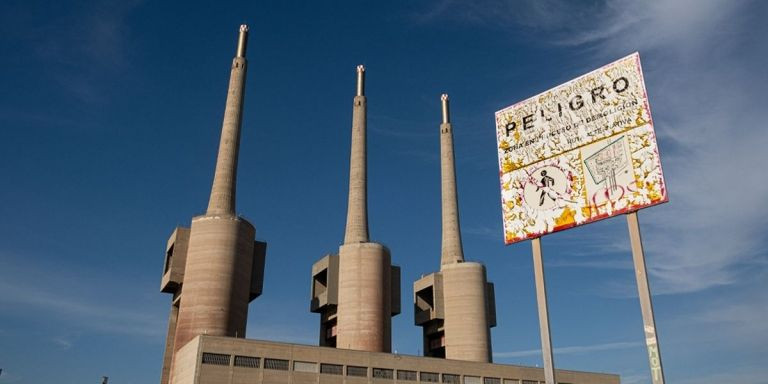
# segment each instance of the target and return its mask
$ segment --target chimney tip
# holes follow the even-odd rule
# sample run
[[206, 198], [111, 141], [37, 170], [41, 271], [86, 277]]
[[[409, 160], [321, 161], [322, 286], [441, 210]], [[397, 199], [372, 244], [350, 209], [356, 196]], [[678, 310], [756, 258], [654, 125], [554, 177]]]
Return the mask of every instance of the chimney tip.
[[364, 84], [365, 68], [363, 64], [357, 66], [357, 90], [356, 95], [359, 96], [363, 96], [364, 94]]
[[449, 108], [448, 102], [449, 100], [448, 94], [443, 93], [441, 96], [442, 106], [442, 123], [445, 124], [450, 123]]

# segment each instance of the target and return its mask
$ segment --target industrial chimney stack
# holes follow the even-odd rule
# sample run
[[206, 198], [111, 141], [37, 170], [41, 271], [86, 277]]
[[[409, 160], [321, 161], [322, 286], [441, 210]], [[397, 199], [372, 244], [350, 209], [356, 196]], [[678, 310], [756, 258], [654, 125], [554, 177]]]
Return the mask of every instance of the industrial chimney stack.
[[357, 91], [353, 101], [353, 117], [350, 161], [349, 196], [345, 237], [338, 254], [329, 254], [313, 265], [312, 297], [311, 310], [321, 314], [320, 345], [349, 349], [379, 352], [391, 352], [391, 317], [400, 313], [399, 267], [391, 265], [390, 252], [384, 245], [369, 241], [367, 211], [366, 98], [364, 94], [365, 69], [361, 64], [357, 69]]
[[255, 241], [255, 230], [252, 224], [235, 214], [236, 176], [241, 128], [247, 61], [245, 57], [248, 29], [247, 25], [241, 25], [239, 34], [237, 52], [233, 60], [216, 166], [208, 207], [205, 214], [192, 219], [191, 228], [177, 227], [168, 241], [161, 291], [173, 294], [161, 383], [169, 383], [174, 354], [195, 337], [202, 334], [245, 338], [248, 304], [261, 294], [266, 243]]
[[485, 267], [480, 263], [464, 261], [459, 222], [452, 126], [450, 122], [448, 95], [444, 94], [441, 96], [442, 108], [442, 122], [440, 126], [441, 161], [442, 241], [441, 264], [440, 271], [423, 277], [414, 283], [415, 323], [423, 328], [423, 343], [425, 356], [482, 362], [491, 362], [491, 349], [490, 328], [495, 326], [495, 303], [493, 285], [487, 282]]

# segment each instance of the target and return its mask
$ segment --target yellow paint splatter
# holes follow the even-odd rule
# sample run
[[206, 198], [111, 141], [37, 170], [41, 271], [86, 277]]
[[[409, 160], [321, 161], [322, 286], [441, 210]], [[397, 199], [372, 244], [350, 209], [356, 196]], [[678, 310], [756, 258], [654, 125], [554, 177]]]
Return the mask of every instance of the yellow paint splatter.
[[556, 226], [561, 226], [571, 224], [575, 222], [575, 216], [576, 212], [569, 207], [567, 205], [560, 216], [560, 217], [556, 218], [555, 223]]

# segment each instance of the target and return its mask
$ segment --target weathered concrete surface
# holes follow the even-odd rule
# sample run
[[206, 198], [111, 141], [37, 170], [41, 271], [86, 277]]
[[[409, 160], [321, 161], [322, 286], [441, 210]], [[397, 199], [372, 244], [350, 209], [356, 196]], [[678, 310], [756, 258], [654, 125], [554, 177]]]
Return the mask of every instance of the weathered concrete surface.
[[245, 220], [232, 216], [211, 216], [205, 215], [194, 218], [192, 222], [183, 289], [176, 329], [175, 342], [175, 351], [199, 334], [222, 336], [245, 337], [245, 330], [249, 300], [255, 231], [253, 226]]
[[212, 215], [235, 214], [236, 175], [238, 159], [242, 114], [242, 108], [244, 100], [244, 87], [247, 65], [246, 59], [242, 57], [234, 57], [232, 65], [230, 79], [218, 155], [213, 183], [207, 213]]
[[337, 343], [338, 348], [370, 351], [389, 352], [391, 348], [391, 318], [392, 314], [391, 301], [391, 261], [388, 249], [381, 244], [367, 242], [341, 245], [339, 253], [339, 275]]
[[443, 279], [444, 308], [445, 352], [447, 359], [487, 362], [491, 361], [491, 349], [489, 324], [486, 307], [486, 275], [484, 266], [479, 263], [469, 262], [443, 265], [441, 272]]

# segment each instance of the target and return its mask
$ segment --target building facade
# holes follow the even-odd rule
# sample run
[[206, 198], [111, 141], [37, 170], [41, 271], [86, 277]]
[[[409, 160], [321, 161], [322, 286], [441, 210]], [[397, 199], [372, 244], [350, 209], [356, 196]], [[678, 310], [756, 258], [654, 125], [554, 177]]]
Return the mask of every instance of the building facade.
[[[235, 212], [236, 177], [247, 62], [245, 58], [248, 28], [241, 25], [236, 55], [232, 62], [230, 82], [212, 190], [206, 214], [193, 218], [190, 228], [176, 227], [167, 243], [160, 291], [172, 294], [161, 384], [391, 384], [443, 383], [448, 384], [538, 384], [544, 380], [543, 369], [491, 363], [490, 327], [496, 325], [493, 286], [487, 282], [484, 265], [464, 260], [459, 229], [453, 154], [452, 130], [448, 118], [447, 96], [443, 98], [443, 122], [441, 126], [443, 189], [443, 245], [440, 271], [417, 281], [414, 285], [415, 322], [424, 327], [425, 354], [435, 357], [408, 356], [391, 353], [391, 317], [400, 312], [400, 268], [392, 265], [389, 248], [369, 240], [367, 215], [366, 100], [364, 90], [365, 68], [357, 67], [357, 91], [353, 101], [349, 194], [345, 238], [337, 253], [327, 255], [313, 265], [311, 310], [321, 314], [319, 347], [245, 339], [248, 304], [262, 293], [266, 244], [255, 240], [255, 228]], [[557, 375], [562, 384], [619, 384], [618, 375], [559, 370]]]
[[[433, 383], [456, 384], [539, 384], [544, 382], [544, 374], [541, 368], [486, 363], [353, 350], [201, 335], [194, 339], [178, 352], [173, 384], [385, 384], [414, 384]], [[557, 376], [560, 384], [620, 384], [619, 376], [611, 374], [557, 370]]]

